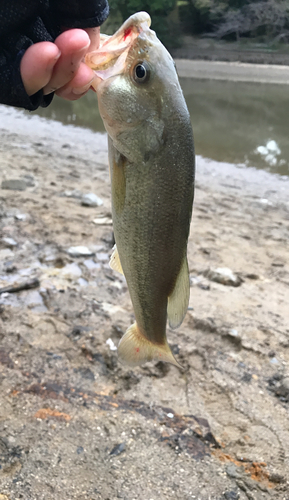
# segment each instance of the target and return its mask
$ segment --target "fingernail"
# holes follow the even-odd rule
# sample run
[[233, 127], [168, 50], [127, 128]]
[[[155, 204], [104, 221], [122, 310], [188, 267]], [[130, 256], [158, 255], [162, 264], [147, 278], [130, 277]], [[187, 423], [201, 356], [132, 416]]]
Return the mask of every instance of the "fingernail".
[[76, 88], [72, 89], [72, 92], [76, 95], [80, 95], [87, 91], [87, 89], [88, 91], [91, 85], [94, 80], [94, 77], [89, 83], [82, 87], [78, 88]]

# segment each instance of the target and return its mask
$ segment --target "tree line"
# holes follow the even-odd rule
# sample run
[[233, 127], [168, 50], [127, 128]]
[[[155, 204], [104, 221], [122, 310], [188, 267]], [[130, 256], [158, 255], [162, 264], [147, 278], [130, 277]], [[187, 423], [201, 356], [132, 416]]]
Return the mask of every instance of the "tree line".
[[119, 15], [123, 21], [132, 14], [140, 10], [146, 10], [152, 17], [152, 28], [156, 30], [160, 38], [169, 47], [180, 45], [180, 34], [185, 33], [195, 35], [203, 35], [213, 37], [218, 39], [237, 40], [241, 38], [250, 38], [257, 39], [262, 42], [289, 42], [289, 0], [150, 0], [110, 0], [111, 15]]

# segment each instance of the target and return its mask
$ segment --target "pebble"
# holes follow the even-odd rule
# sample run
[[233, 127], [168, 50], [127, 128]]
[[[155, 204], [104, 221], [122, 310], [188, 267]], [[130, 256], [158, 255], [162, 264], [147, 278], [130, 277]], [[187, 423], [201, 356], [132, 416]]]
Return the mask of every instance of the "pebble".
[[2, 181], [1, 186], [2, 189], [13, 190], [23, 191], [26, 190], [27, 186], [26, 182], [24, 180], [18, 179], [8, 179]]
[[228, 338], [233, 342], [236, 344], [240, 344], [242, 340], [240, 335], [239, 334], [238, 330], [234, 329], [230, 329], [227, 333], [227, 338]]
[[106, 343], [109, 347], [111, 351], [116, 351], [117, 349], [117, 348], [111, 338], [108, 338], [106, 341]]
[[231, 490], [233, 491], [228, 491], [224, 492], [224, 499], [227, 500], [239, 500], [239, 495], [238, 491]]
[[25, 221], [27, 217], [27, 215], [25, 214], [20, 214], [22, 213], [15, 215], [15, 219], [21, 221]]
[[270, 359], [270, 363], [275, 365], [279, 364], [279, 362], [276, 357], [274, 357]]
[[213, 270], [209, 270], [207, 273], [207, 277], [212, 281], [228, 286], [232, 286], [236, 287], [240, 286], [241, 282], [242, 282], [240, 277], [234, 274], [232, 270], [228, 268], [224, 267], [225, 268], [218, 268]]
[[87, 193], [82, 196], [81, 203], [84, 206], [93, 207], [97, 207], [103, 205], [103, 200], [93, 193]]
[[100, 217], [93, 220], [93, 222], [94, 224], [99, 225], [112, 225], [112, 219], [109, 217]]
[[3, 239], [2, 237], [2, 242], [8, 247], [12, 247], [10, 248], [17, 246], [17, 243], [13, 238], [5, 237]]
[[94, 252], [93, 252], [86, 247], [84, 246], [76, 246], [74, 247], [70, 247], [67, 251], [68, 254], [73, 257], [89, 257], [94, 255]]

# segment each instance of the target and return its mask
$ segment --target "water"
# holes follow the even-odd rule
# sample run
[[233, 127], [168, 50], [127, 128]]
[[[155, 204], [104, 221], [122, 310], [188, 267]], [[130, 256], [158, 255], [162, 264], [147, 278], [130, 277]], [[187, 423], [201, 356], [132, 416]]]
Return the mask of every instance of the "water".
[[[214, 160], [247, 165], [283, 175], [289, 175], [289, 142], [288, 138], [289, 112], [289, 85], [274, 85], [268, 84], [218, 81], [183, 78], [181, 83], [191, 116], [195, 139], [196, 153]], [[104, 132], [104, 127], [97, 108], [97, 98], [93, 92], [89, 92], [86, 96], [77, 101], [69, 102], [55, 97], [52, 104], [47, 108], [38, 110], [37, 113], [45, 117], [54, 119], [62, 122], [90, 128], [95, 131]]]

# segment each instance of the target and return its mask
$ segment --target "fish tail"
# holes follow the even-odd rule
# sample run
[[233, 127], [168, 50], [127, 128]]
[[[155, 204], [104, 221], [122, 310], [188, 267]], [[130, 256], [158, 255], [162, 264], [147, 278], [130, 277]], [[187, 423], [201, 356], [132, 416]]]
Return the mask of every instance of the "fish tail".
[[125, 364], [132, 366], [138, 366], [148, 361], [157, 360], [167, 362], [173, 364], [181, 369], [181, 367], [175, 359], [166, 340], [164, 344], [156, 344], [147, 339], [140, 331], [136, 323], [134, 323], [126, 332], [119, 342], [118, 351], [119, 359]]

